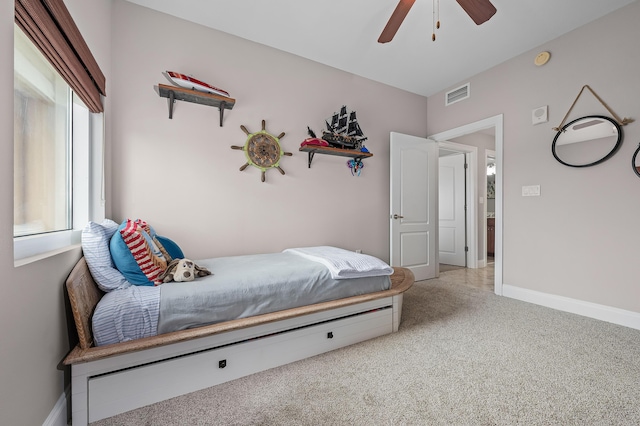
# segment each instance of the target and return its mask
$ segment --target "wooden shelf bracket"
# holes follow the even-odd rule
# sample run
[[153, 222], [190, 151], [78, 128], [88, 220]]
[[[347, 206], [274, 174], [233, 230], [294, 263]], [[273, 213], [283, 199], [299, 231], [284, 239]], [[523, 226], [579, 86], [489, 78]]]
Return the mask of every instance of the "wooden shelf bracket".
[[173, 108], [176, 100], [179, 100], [203, 105], [217, 107], [219, 110], [219, 123], [221, 128], [223, 126], [224, 110], [227, 109], [231, 110], [235, 104], [235, 99], [208, 93], [177, 87], [160, 84], [154, 87], [159, 96], [167, 98], [169, 113], [169, 119], [173, 119]]

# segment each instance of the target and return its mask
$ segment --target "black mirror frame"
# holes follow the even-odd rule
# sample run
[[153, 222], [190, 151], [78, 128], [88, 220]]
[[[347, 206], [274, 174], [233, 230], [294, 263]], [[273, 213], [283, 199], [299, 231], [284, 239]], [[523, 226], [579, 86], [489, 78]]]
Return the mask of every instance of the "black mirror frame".
[[631, 161], [632, 167], [636, 175], [638, 175], [640, 178], [640, 171], [639, 166], [636, 166], [636, 157], [639, 155], [640, 151], [640, 143], [638, 147], [635, 151], [632, 157]]
[[[605, 161], [615, 154], [615, 153], [619, 148], [622, 142], [623, 134], [621, 126], [613, 119], [609, 117], [597, 115], [590, 115], [578, 118], [564, 125], [558, 132], [554, 138], [552, 145], [552, 154], [557, 161], [564, 165], [577, 168], [588, 167], [596, 165]], [[618, 131], [618, 139], [612, 150], [604, 157], [592, 163], [579, 165], [570, 164], [560, 159], [556, 152], [556, 143], [561, 134], [570, 126], [575, 123], [586, 118], [597, 118], [606, 120], [612, 123]]]

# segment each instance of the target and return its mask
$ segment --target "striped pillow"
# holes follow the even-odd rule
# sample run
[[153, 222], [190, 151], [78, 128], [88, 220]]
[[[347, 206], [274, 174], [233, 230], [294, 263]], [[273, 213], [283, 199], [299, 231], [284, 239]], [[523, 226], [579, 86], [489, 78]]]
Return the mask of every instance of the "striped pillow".
[[123, 240], [136, 262], [142, 272], [151, 283], [158, 284], [162, 282], [158, 277], [167, 268], [167, 258], [164, 253], [166, 252], [158, 240], [150, 236], [150, 227], [146, 222], [139, 219], [135, 221], [128, 219], [123, 228], [119, 230]]
[[110, 219], [106, 219], [101, 223], [89, 222], [82, 231], [81, 238], [83, 253], [89, 269], [94, 280], [101, 290], [107, 292], [117, 289], [125, 288], [131, 285], [115, 266], [112, 260], [109, 247], [111, 238], [118, 228], [118, 224]]

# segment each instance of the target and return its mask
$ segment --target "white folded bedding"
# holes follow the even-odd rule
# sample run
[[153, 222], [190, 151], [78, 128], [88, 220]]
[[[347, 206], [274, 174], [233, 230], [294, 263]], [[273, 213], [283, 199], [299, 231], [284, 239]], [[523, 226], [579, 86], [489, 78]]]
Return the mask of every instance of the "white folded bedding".
[[340, 279], [357, 278], [389, 275], [393, 274], [393, 269], [386, 263], [375, 257], [338, 248], [329, 246], [316, 246], [318, 247], [295, 248], [287, 249], [282, 252], [294, 253], [307, 259], [321, 263], [327, 267], [331, 273], [332, 279]]

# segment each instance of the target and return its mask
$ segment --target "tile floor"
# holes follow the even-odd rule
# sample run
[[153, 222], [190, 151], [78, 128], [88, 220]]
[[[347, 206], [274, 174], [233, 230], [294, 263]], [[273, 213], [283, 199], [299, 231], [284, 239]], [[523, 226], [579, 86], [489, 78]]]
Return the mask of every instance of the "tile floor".
[[494, 292], [494, 264], [491, 260], [485, 268], [479, 268], [473, 269], [455, 266], [440, 264], [440, 274], [439, 279], [443, 281], [459, 284]]

